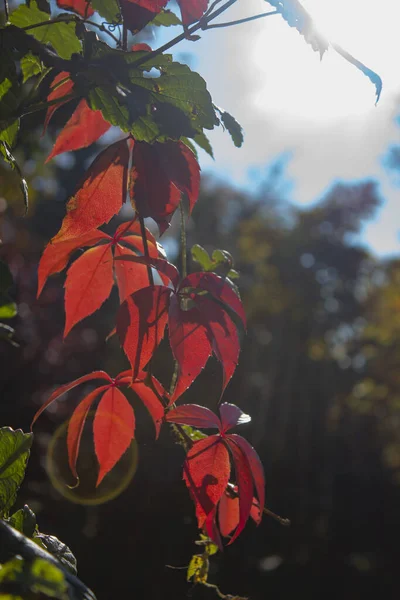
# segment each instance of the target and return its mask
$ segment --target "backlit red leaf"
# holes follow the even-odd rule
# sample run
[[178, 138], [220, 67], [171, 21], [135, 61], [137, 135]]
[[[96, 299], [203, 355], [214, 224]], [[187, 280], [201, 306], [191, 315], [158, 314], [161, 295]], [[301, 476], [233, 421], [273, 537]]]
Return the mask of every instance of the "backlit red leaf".
[[[49, 102], [57, 100], [69, 95], [73, 91], [74, 83], [70, 77], [70, 73], [62, 70], [54, 79], [51, 85], [51, 90], [46, 100]], [[43, 132], [42, 135], [44, 134], [51, 119], [55, 111], [62, 105], [69, 101], [70, 99], [51, 105], [47, 110], [44, 122]]]
[[214, 273], [201, 272], [197, 272], [191, 274], [182, 281], [180, 285], [180, 289], [190, 287], [199, 288], [207, 291], [219, 301], [226, 305], [240, 317], [244, 327], [246, 327], [246, 319], [243, 305], [240, 299], [229, 284], [222, 278]]
[[81, 149], [89, 146], [100, 138], [111, 126], [107, 121], [105, 121], [100, 110], [92, 110], [88, 105], [85, 99], [82, 99], [59, 135], [50, 154], [46, 160], [46, 163], [55, 156], [64, 152]]
[[149, 284], [147, 266], [136, 262], [132, 262], [128, 260], [119, 260], [122, 256], [135, 258], [138, 256], [131, 251], [119, 245], [116, 245], [114, 251], [114, 263], [120, 301], [121, 303], [129, 296], [138, 290], [147, 287]]
[[120, 0], [121, 11], [125, 25], [133, 32], [139, 31], [152, 20], [162, 10], [169, 0]]
[[239, 522], [232, 538], [229, 543], [232, 543], [239, 535], [243, 530], [249, 517], [253, 501], [253, 480], [251, 467], [247, 458], [247, 454], [244, 453], [240, 446], [234, 443], [231, 443], [227, 440], [228, 445], [233, 458], [236, 480], [238, 488], [239, 500]]
[[114, 215], [118, 213], [126, 197], [127, 181], [127, 168], [129, 160], [129, 152], [126, 140], [121, 140], [108, 147], [98, 155], [85, 175], [84, 179], [75, 195], [69, 201], [67, 205], [67, 213], [63, 221], [61, 229], [53, 239], [53, 243], [63, 241], [83, 235], [109, 221]]
[[222, 427], [222, 432], [226, 432], [235, 426], [247, 423], [251, 421], [251, 417], [243, 412], [240, 408], [235, 405], [228, 403], [223, 403], [220, 407], [220, 411]]
[[196, 508], [196, 512], [199, 528], [203, 527], [206, 518], [213, 512], [225, 490], [229, 480], [230, 470], [229, 453], [222, 439], [217, 435], [213, 435], [194, 443], [187, 455], [184, 465], [184, 480], [194, 500]]
[[165, 419], [169, 422], [200, 428], [214, 428], [221, 429], [221, 423], [217, 415], [207, 408], [196, 404], [189, 404], [187, 405], [182, 405], [169, 411], [166, 415]]
[[109, 295], [113, 286], [113, 263], [111, 247], [107, 245], [89, 249], [73, 263], [69, 269], [65, 283], [65, 302], [66, 320], [65, 324], [64, 337], [66, 336], [74, 325], [100, 308]]
[[111, 238], [106, 234], [100, 231], [94, 231], [83, 235], [78, 238], [70, 239], [63, 242], [54, 243], [50, 241], [43, 253], [38, 268], [38, 288], [37, 297], [39, 297], [48, 277], [63, 270], [67, 264], [70, 257], [75, 250], [92, 245], [102, 240], [111, 241]]
[[66, 10], [70, 10], [76, 13], [82, 17], [87, 18], [93, 15], [94, 11], [90, 5], [90, 3], [85, 0], [56, 0], [58, 7]]
[[78, 385], [85, 383], [89, 381], [98, 379], [105, 380], [111, 384], [112, 380], [106, 372], [102, 371], [95, 371], [78, 378], [73, 381], [63, 385], [56, 389], [47, 400], [36, 413], [31, 424], [31, 428], [32, 428], [37, 419], [48, 406], [63, 395]]
[[161, 426], [164, 416], [164, 407], [159, 398], [160, 397], [164, 397], [165, 391], [159, 382], [152, 376], [152, 384], [157, 392], [157, 393], [144, 381], [134, 381], [130, 387], [136, 393], [147, 409], [154, 423], [156, 431], [156, 439], [158, 438]]
[[258, 498], [259, 503], [262, 508], [265, 504], [265, 482], [264, 469], [256, 451], [255, 450], [246, 439], [236, 434], [230, 434], [225, 437], [229, 442], [231, 448], [233, 443], [236, 444], [240, 448], [247, 459], [250, 468]]
[[130, 404], [120, 390], [116, 387], [111, 387], [104, 394], [99, 404], [95, 415], [93, 428], [95, 452], [99, 462], [99, 472], [96, 486], [98, 486], [106, 475], [115, 465], [126, 451], [134, 437], [135, 425], [135, 418], [133, 410]]
[[94, 390], [85, 397], [79, 404], [73, 413], [68, 425], [67, 442], [69, 466], [74, 477], [78, 480], [78, 475], [76, 470], [76, 466], [83, 429], [92, 404], [100, 394], [109, 388], [109, 386], [103, 386]]
[[239, 339], [237, 329], [235, 325], [225, 310], [214, 301], [203, 296], [197, 296], [195, 301], [203, 316], [212, 341], [212, 349], [214, 354], [221, 364], [223, 369], [223, 380], [222, 395], [234, 372], [237, 366], [240, 349]]
[[134, 254], [121, 253], [116, 259], [116, 262], [132, 262], [139, 266], [139, 264], [152, 266], [159, 272], [160, 276], [165, 275], [165, 277], [162, 277], [163, 283], [168, 284], [170, 280], [174, 286], [177, 286], [179, 279], [179, 272], [173, 264], [162, 258], [152, 258], [148, 259], [142, 256], [138, 256]]
[[200, 20], [203, 15], [207, 9], [210, 0], [176, 0], [180, 8], [182, 16], [182, 22], [186, 25], [192, 24], [196, 21]]
[[149, 361], [164, 335], [165, 328], [168, 316], [168, 307], [171, 290], [164, 286], [149, 286], [136, 292], [122, 303], [118, 312], [116, 329], [122, 346], [132, 367], [134, 380]]
[[218, 522], [220, 531], [223, 537], [227, 537], [238, 527], [239, 521], [239, 497], [231, 497], [227, 491], [222, 496], [218, 508]]
[[172, 397], [173, 403], [188, 388], [201, 372], [212, 352], [211, 341], [207, 327], [202, 315], [199, 310], [195, 307], [185, 311], [181, 309], [179, 304], [180, 300], [176, 295], [171, 298], [169, 313], [169, 337], [171, 349], [178, 364], [178, 375], [175, 388]]
[[[130, 245], [131, 246], [140, 253], [144, 254], [144, 246], [141, 234], [141, 229], [139, 221], [135, 221], [130, 223], [124, 222], [118, 227], [115, 233], [114, 237], [118, 242]], [[161, 248], [149, 230], [145, 227], [148, 250], [151, 258], [158, 258]]]

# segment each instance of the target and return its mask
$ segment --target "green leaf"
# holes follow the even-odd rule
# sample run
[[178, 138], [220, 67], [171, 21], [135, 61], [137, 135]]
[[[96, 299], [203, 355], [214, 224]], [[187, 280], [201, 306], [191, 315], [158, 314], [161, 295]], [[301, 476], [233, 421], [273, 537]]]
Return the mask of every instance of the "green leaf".
[[91, 0], [91, 4], [94, 9], [109, 23], [119, 23], [120, 8], [118, 4], [117, 0]]
[[[13, 148], [15, 144], [19, 129], [19, 118], [13, 122], [7, 127], [3, 129], [0, 128], [0, 142], [4, 142], [11, 148]], [[6, 146], [0, 143], [0, 151], [4, 159], [7, 160], [7, 154], [5, 150]]]
[[202, 132], [200, 132], [194, 136], [194, 142], [207, 153], [210, 157], [214, 159], [214, 155], [212, 147], [210, 142], [206, 135]]
[[11, 327], [5, 324], [0, 322], [0, 342], [1, 340], [5, 341], [14, 347], [18, 348], [19, 344], [13, 339], [15, 332], [15, 330]]
[[39, 74], [42, 72], [42, 64], [39, 58], [30, 53], [29, 53], [21, 58], [20, 62], [23, 78], [24, 83], [30, 78]]
[[9, 298], [7, 294], [0, 294], [0, 319], [9, 319], [15, 317], [17, 314], [17, 307], [15, 303]]
[[68, 571], [75, 575], [77, 574], [77, 562], [75, 557], [67, 545], [61, 542], [57, 537], [50, 535], [39, 533], [33, 537], [34, 541], [40, 540], [41, 546], [56, 558], [64, 567]]
[[200, 264], [203, 270], [207, 271], [212, 270], [213, 263], [209, 256], [208, 252], [201, 246], [199, 244], [195, 244], [191, 249], [191, 253], [193, 260]]
[[31, 570], [31, 574], [32, 580], [30, 588], [34, 594], [44, 594], [52, 598], [56, 598], [60, 600], [68, 600], [69, 597], [67, 589], [67, 583], [63, 572], [56, 566], [43, 559], [38, 558], [32, 563]]
[[24, 505], [24, 507], [13, 514], [9, 517], [8, 523], [18, 531], [27, 537], [31, 539], [37, 530], [36, 517], [32, 510], [30, 509], [28, 505]]
[[15, 502], [18, 489], [24, 477], [26, 466], [28, 460], [30, 448], [32, 443], [33, 435], [24, 433], [22, 430], [13, 430], [9, 427], [0, 428], [0, 516], [6, 516], [9, 510]]
[[13, 278], [10, 270], [7, 264], [2, 261], [0, 261], [0, 293], [3, 293], [7, 291], [13, 284]]
[[181, 427], [189, 438], [193, 441], [197, 441], [203, 439], [207, 437], [207, 434], [206, 434], [201, 431], [190, 426], [184, 425], [181, 426]]
[[26, 181], [18, 164], [15, 158], [11, 152], [8, 144], [4, 141], [0, 141], [0, 149], [2, 154], [4, 158], [18, 174], [20, 181], [20, 188], [22, 192], [25, 206], [25, 214], [28, 210], [29, 204], [28, 187]]
[[170, 10], [163, 9], [148, 25], [157, 26], [162, 26], [167, 27], [179, 25], [183, 25], [181, 21], [177, 16], [177, 15]]
[[[0, 573], [0, 594], [3, 599], [9, 598], [14, 600], [21, 597], [25, 598], [42, 594], [50, 598], [54, 598], [60, 600], [67, 600], [69, 599], [67, 582], [62, 571], [56, 566], [44, 559], [40, 558], [36, 558], [31, 562], [25, 561], [19, 557], [15, 557], [1, 566]], [[2, 589], [12, 590], [12, 593], [2, 593]]]
[[[61, 58], [69, 59], [75, 53], [81, 53], [81, 44], [75, 33], [75, 23], [71, 23], [59, 22], [41, 26], [28, 30], [28, 33], [40, 42], [44, 44], [51, 44], [54, 49]], [[25, 28], [40, 23], [44, 23], [50, 19], [48, 14], [39, 10], [35, 1], [32, 0], [29, 6], [25, 5], [20, 5], [10, 16], [10, 22], [17, 27]]]
[[222, 124], [229, 133], [235, 146], [239, 148], [242, 146], [244, 139], [241, 125], [236, 121], [234, 117], [227, 112], [216, 107], [215, 107], [220, 114]]

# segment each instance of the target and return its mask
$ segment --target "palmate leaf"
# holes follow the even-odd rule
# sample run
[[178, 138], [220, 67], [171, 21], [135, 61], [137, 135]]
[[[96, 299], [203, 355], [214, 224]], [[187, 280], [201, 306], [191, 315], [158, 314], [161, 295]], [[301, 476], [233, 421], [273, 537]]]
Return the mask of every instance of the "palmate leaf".
[[[75, 33], [75, 23], [64, 23], [60, 22], [34, 28], [29, 30], [29, 34], [33, 36], [35, 39], [44, 44], [50, 44], [61, 58], [71, 59], [72, 54], [81, 52], [82, 48], [81, 43]], [[18, 27], [23, 28], [50, 20], [50, 15], [38, 9], [37, 3], [33, 0], [28, 5], [22, 5], [12, 12], [10, 16], [10, 23]]]
[[[217, 545], [221, 546], [220, 534], [217, 525], [216, 517], [218, 512], [221, 520], [220, 531], [225, 536], [234, 531], [230, 543], [234, 541], [242, 531], [250, 515], [259, 523], [261, 516], [260, 506], [264, 507], [265, 495], [264, 489], [265, 485], [263, 468], [256, 452], [244, 438], [235, 434], [227, 434], [233, 427], [250, 421], [250, 417], [244, 413], [235, 405], [225, 403], [220, 406], [220, 419], [208, 409], [195, 405], [184, 405], [170, 410], [166, 415], [166, 421], [190, 426], [219, 429], [219, 433], [195, 443], [188, 453], [184, 468], [184, 480], [194, 500], [199, 527], [205, 527], [209, 536]], [[231, 468], [222, 448], [232, 456], [237, 484], [236, 489], [228, 485]], [[257, 491], [258, 503], [253, 496], [253, 489]], [[238, 496], [237, 503], [228, 501]]]
[[83, 431], [89, 413], [94, 403], [101, 398], [96, 410], [93, 426], [93, 432], [95, 452], [99, 463], [97, 486], [115, 465], [127, 449], [135, 434], [135, 418], [133, 410], [128, 401], [120, 390], [121, 387], [129, 387], [145, 405], [154, 423], [157, 438], [158, 437], [164, 413], [164, 407], [159, 398], [165, 398], [168, 402], [168, 395], [158, 381], [154, 377], [142, 372], [138, 377], [132, 377], [132, 371], [125, 371], [119, 374], [114, 380], [106, 373], [102, 371], [96, 371], [80, 378], [55, 390], [34, 416], [32, 426], [47, 407], [76, 386], [89, 381], [103, 381], [101, 385], [89, 393], [76, 407], [69, 422], [67, 436], [68, 460], [72, 474], [78, 481], [77, 463]]

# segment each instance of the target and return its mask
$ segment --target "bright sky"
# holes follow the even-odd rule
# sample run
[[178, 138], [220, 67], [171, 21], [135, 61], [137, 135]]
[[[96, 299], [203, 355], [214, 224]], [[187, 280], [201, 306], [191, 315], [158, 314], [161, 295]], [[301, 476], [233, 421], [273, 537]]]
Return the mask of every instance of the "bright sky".
[[[400, 127], [396, 126], [394, 119], [400, 111], [400, 72], [398, 64], [400, 53], [400, 0], [303, 0], [303, 5], [313, 14], [316, 23], [327, 36], [369, 67], [379, 73], [383, 80], [383, 90], [380, 102], [375, 107], [375, 89], [368, 79], [331, 49], [325, 55], [322, 62], [295, 29], [289, 28], [279, 15], [238, 26], [204, 32], [200, 41], [184, 43], [177, 47], [175, 55], [178, 59], [193, 54], [192, 65], [207, 81], [215, 103], [225, 108], [239, 120], [245, 132], [245, 145], [239, 150], [233, 147], [227, 134], [218, 131], [209, 135], [215, 150], [215, 164], [206, 156], [202, 156], [202, 169], [229, 178], [230, 182], [240, 186], [254, 187], [257, 170], [262, 174], [270, 161], [283, 152], [290, 151], [292, 156], [287, 172], [294, 185], [291, 200], [304, 205], [314, 202], [335, 179], [351, 180], [371, 176], [379, 180], [385, 205], [374, 222], [366, 227], [363, 238], [378, 255], [396, 252], [400, 249], [400, 190], [392, 185], [381, 163], [390, 143], [400, 143]], [[219, 19], [225, 21], [268, 11], [271, 5], [262, 0], [240, 0]]]

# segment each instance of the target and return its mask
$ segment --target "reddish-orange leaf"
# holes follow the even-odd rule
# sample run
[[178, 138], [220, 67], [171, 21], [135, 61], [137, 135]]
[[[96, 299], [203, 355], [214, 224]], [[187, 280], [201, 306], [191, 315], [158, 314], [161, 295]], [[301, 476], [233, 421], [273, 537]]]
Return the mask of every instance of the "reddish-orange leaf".
[[212, 349], [216, 357], [221, 363], [223, 370], [223, 380], [222, 395], [234, 372], [237, 366], [240, 349], [239, 339], [236, 327], [225, 310], [214, 301], [206, 297], [196, 296], [196, 303], [201, 312], [212, 340]]
[[182, 142], [177, 142], [171, 141], [159, 145], [158, 149], [162, 166], [168, 177], [181, 192], [187, 194], [189, 201], [189, 213], [192, 211], [198, 198], [200, 185], [200, 167], [196, 158], [191, 149]]
[[73, 413], [68, 425], [67, 442], [69, 465], [72, 473], [75, 478], [78, 479], [78, 475], [76, 469], [76, 465], [80, 447], [81, 437], [88, 414], [93, 403], [100, 394], [109, 388], [109, 384], [96, 389], [91, 392], [81, 401]]
[[210, 0], [176, 0], [180, 8], [182, 16], [182, 21], [185, 25], [189, 25], [201, 19], [201, 18], [207, 9]]
[[[70, 72], [63, 71], [58, 74], [54, 79], [51, 85], [51, 91], [48, 96], [47, 99], [48, 102], [63, 98], [65, 96], [69, 95], [72, 91], [74, 86], [74, 82], [70, 78]], [[51, 119], [55, 111], [62, 105], [70, 100], [66, 100], [59, 103], [49, 106], [45, 117], [43, 131], [42, 135], [44, 134]]]
[[259, 503], [261, 507], [264, 507], [265, 501], [265, 482], [264, 469], [257, 453], [247, 440], [236, 434], [228, 434], [226, 438], [231, 448], [234, 443], [240, 448], [247, 459], [257, 493]]
[[132, 367], [134, 380], [149, 361], [163, 337], [168, 315], [168, 307], [171, 290], [164, 286], [149, 286], [136, 292], [122, 303], [118, 312], [116, 328], [122, 346]]
[[165, 410], [164, 407], [159, 398], [167, 396], [161, 384], [152, 376], [152, 384], [155, 388], [156, 392], [144, 381], [134, 381], [131, 385], [131, 389], [136, 393], [147, 409], [154, 423], [156, 434], [156, 439], [158, 438]]
[[72, 11], [84, 18], [87, 18], [94, 14], [94, 11], [89, 2], [85, 0], [56, 0], [58, 7], [63, 9]]
[[[141, 235], [141, 229], [139, 221], [134, 221], [129, 224], [126, 222], [122, 223], [117, 229], [114, 236], [118, 243], [127, 244], [144, 255], [144, 247]], [[149, 230], [145, 227], [148, 250], [151, 258], [157, 258], [161, 254], [163, 250]]]
[[80, 257], [75, 261], [69, 269], [65, 283], [65, 302], [66, 320], [65, 324], [64, 337], [66, 336], [74, 325], [100, 308], [109, 295], [113, 286], [113, 264], [112, 253], [110, 245], [106, 245], [89, 249]]
[[231, 497], [226, 491], [221, 498], [218, 509], [218, 518], [219, 528], [222, 536], [227, 537], [239, 526], [239, 497]]
[[174, 392], [171, 401], [173, 402], [188, 388], [201, 372], [205, 365], [212, 351], [211, 342], [207, 326], [200, 311], [196, 308], [185, 311], [180, 308], [178, 296], [174, 295], [171, 299], [169, 311], [169, 337], [171, 349], [178, 364], [178, 376]]
[[53, 392], [49, 398], [36, 413], [31, 424], [31, 428], [32, 428], [37, 419], [48, 406], [63, 395], [81, 383], [85, 383], [92, 380], [98, 379], [102, 379], [108, 381], [111, 385], [112, 380], [106, 372], [102, 371], [95, 371], [79, 378], [58, 388]]
[[81, 149], [89, 146], [101, 137], [112, 125], [105, 121], [100, 110], [92, 110], [88, 105], [85, 99], [82, 99], [69, 120], [64, 127], [57, 139], [50, 154], [45, 162], [49, 161], [55, 156], [64, 152]]
[[135, 427], [135, 418], [133, 410], [130, 404], [120, 390], [116, 387], [110, 387], [104, 394], [96, 411], [93, 428], [94, 438], [95, 452], [99, 462], [99, 472], [96, 486], [98, 486], [106, 475], [115, 465], [126, 451], [134, 437]]
[[90, 232], [79, 237], [62, 242], [54, 243], [50, 241], [43, 253], [38, 268], [38, 288], [37, 297], [39, 297], [48, 277], [63, 270], [67, 264], [70, 257], [75, 250], [92, 245], [100, 241], [111, 241], [111, 238], [106, 234], [100, 231]]
[[121, 140], [108, 147], [98, 155], [85, 175], [84, 179], [75, 195], [69, 201], [67, 205], [67, 213], [63, 221], [61, 229], [53, 239], [53, 243], [81, 236], [107, 222], [119, 211], [125, 199], [127, 186], [127, 168], [129, 160], [129, 152], [126, 140]]
[[184, 464], [184, 479], [190, 491], [195, 503], [199, 529], [203, 526], [208, 515], [210, 515], [217, 505], [229, 482], [230, 470], [229, 453], [224, 443], [219, 435], [213, 435], [195, 443], [189, 451]]
[[247, 456], [237, 444], [227, 441], [228, 446], [233, 458], [234, 465], [239, 497], [239, 522], [232, 538], [229, 543], [232, 543], [240, 534], [243, 530], [249, 517], [253, 501], [253, 482], [252, 471]]
[[[125, 260], [115, 260], [115, 269], [120, 301], [121, 303], [129, 296], [138, 290], [147, 287], [149, 284], [147, 265]], [[114, 249], [114, 257], [118, 259], [121, 255], [134, 257], [138, 256], [134, 252], [117, 244]]]

